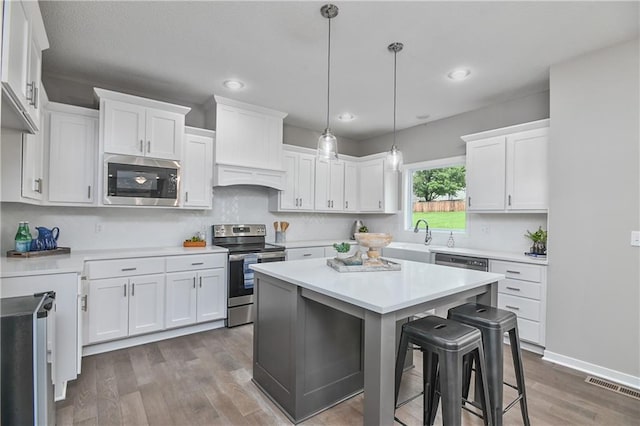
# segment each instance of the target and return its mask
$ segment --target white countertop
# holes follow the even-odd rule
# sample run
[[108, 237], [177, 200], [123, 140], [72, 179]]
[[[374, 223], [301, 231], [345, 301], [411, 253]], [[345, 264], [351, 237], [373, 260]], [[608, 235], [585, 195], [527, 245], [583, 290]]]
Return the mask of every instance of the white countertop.
[[502, 260], [526, 263], [542, 265], [547, 265], [548, 263], [547, 258], [539, 258], [528, 256], [523, 253], [516, 253], [495, 251], [479, 249], [463, 248], [451, 248], [443, 246], [428, 246], [431, 252], [450, 254], [456, 254], [470, 256], [481, 257], [496, 260]]
[[504, 275], [435, 265], [424, 263], [393, 259], [402, 265], [402, 271], [368, 272], [355, 272], [339, 273], [326, 264], [326, 258], [282, 262], [266, 263], [250, 265], [254, 270], [296, 285], [381, 314], [387, 313], [494, 282], [505, 278]]
[[320, 240], [294, 241], [283, 243], [278, 243], [276, 244], [281, 245], [288, 249], [295, 248], [321, 247], [331, 246], [335, 243], [339, 243], [346, 242], [353, 245], [357, 243], [357, 241], [346, 238], [344, 239]]
[[63, 255], [55, 255], [31, 258], [11, 258], [1, 257], [0, 262], [0, 277], [5, 278], [23, 276], [71, 273], [82, 273], [85, 261], [143, 257], [170, 256], [192, 254], [227, 253], [228, 249], [216, 246], [209, 246], [202, 248], [187, 248], [180, 246], [171, 247], [114, 249], [102, 250], [85, 250]]

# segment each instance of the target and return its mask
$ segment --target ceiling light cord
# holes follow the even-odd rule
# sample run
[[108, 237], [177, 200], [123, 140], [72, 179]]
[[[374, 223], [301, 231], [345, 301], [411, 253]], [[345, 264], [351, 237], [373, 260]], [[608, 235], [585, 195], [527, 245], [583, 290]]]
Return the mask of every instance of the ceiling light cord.
[[327, 58], [327, 104], [326, 125], [326, 129], [329, 129], [330, 105], [330, 85], [331, 53], [331, 16], [328, 19], [328, 46], [327, 53], [328, 51]]
[[396, 110], [397, 88], [397, 49], [394, 49], [394, 89], [393, 112], [393, 144], [392, 149], [397, 149], [396, 142]]

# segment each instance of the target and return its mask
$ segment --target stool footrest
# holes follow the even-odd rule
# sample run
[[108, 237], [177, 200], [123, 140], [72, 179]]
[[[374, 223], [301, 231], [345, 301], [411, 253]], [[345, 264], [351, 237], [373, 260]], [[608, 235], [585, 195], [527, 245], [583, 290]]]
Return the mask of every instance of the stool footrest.
[[[484, 418], [483, 417], [482, 415], [478, 413], [473, 410], [472, 410], [464, 405], [462, 405], [462, 409], [463, 409], [472, 414], [480, 418]], [[470, 404], [477, 408], [479, 408], [474, 404]]]
[[395, 407], [397, 409], [403, 406], [421, 396], [424, 395], [424, 392], [420, 392], [419, 394], [413, 396], [402, 402], [398, 403]]
[[403, 422], [398, 418], [395, 415], [394, 417], [394, 421], [401, 424], [403, 426], [408, 426], [407, 424]]
[[503, 413], [505, 413], [514, 406], [521, 400], [522, 400], [522, 394], [519, 394], [517, 398], [512, 401], [503, 411]]

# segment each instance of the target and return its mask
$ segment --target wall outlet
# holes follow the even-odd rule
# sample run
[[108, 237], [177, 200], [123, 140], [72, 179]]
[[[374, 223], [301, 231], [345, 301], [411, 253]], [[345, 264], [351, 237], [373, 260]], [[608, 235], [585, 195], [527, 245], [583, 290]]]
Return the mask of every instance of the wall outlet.
[[640, 231], [631, 231], [631, 246], [633, 246], [640, 247]]
[[490, 226], [488, 225], [485, 225], [481, 226], [481, 231], [482, 233], [487, 235], [490, 234]]
[[103, 230], [103, 225], [100, 223], [96, 223], [95, 226], [95, 233], [101, 233]]

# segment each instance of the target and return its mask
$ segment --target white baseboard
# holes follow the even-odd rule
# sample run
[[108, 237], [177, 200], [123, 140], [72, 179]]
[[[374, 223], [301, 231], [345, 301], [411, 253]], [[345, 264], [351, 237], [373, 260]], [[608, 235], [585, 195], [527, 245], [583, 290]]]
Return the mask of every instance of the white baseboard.
[[600, 366], [546, 350], [544, 352], [543, 360], [551, 362], [593, 375], [629, 387], [640, 390], [640, 377], [638, 377]]
[[154, 333], [132, 337], [124, 339], [95, 344], [83, 347], [82, 352], [82, 357], [92, 355], [154, 342], [196, 333], [225, 327], [224, 320], [220, 320], [179, 328], [172, 329]]

